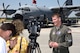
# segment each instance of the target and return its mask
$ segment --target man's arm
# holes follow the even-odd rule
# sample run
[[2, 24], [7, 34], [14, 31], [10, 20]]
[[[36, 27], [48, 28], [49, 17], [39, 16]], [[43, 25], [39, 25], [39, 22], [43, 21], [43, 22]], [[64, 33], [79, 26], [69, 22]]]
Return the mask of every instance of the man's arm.
[[4, 42], [4, 41], [0, 39], [0, 53], [7, 53], [6, 46], [6, 42]]
[[71, 29], [67, 28], [66, 32], [65, 33], [65, 42], [61, 43], [58, 43], [59, 47], [63, 46], [64, 47], [68, 47], [72, 46], [73, 41], [72, 38], [72, 33]]
[[49, 37], [49, 42], [48, 43], [50, 48], [52, 48], [52, 37], [53, 29], [51, 29]]

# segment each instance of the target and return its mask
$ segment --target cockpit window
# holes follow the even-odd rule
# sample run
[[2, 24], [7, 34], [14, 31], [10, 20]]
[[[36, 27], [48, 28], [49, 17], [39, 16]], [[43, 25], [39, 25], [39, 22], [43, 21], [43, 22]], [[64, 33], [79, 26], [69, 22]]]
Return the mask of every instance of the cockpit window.
[[30, 8], [29, 7], [25, 7], [24, 10], [26, 11], [30, 11]]
[[19, 10], [31, 11], [30, 10], [30, 8], [28, 7], [24, 7], [26, 8], [19, 8]]

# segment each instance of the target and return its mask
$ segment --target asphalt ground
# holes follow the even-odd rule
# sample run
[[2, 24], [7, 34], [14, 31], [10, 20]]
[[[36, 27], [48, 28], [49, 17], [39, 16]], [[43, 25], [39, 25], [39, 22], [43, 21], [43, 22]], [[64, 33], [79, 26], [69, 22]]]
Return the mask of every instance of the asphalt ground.
[[[50, 49], [48, 45], [49, 35], [50, 31], [52, 27], [48, 28], [42, 28], [40, 32], [40, 36], [36, 38], [38, 39], [36, 40], [39, 44], [40, 45], [41, 53], [52, 53], [52, 49], [51, 48]], [[73, 44], [69, 49], [70, 49], [70, 53], [80, 53], [80, 27], [78, 26], [67, 26], [72, 30]], [[24, 36], [28, 41], [31, 40], [27, 37], [29, 37], [29, 34], [26, 28], [25, 30], [24, 28], [23, 32], [24, 33], [20, 35]]]

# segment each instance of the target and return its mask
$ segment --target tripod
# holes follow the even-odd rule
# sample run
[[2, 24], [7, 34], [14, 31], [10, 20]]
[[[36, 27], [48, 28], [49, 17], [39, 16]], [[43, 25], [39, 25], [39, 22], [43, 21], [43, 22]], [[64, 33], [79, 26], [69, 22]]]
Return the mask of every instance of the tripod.
[[29, 38], [31, 39], [28, 46], [28, 49], [27, 53], [37, 53], [35, 52], [41, 53], [41, 51], [38, 43], [36, 42], [37, 36], [30, 35]]

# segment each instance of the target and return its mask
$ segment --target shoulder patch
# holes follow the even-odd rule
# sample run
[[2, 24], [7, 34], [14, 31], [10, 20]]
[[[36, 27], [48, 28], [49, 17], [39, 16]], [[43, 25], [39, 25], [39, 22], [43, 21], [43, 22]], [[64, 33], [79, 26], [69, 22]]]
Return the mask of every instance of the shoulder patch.
[[71, 29], [67, 29], [69, 30], [66, 32], [71, 33], [72, 33]]

